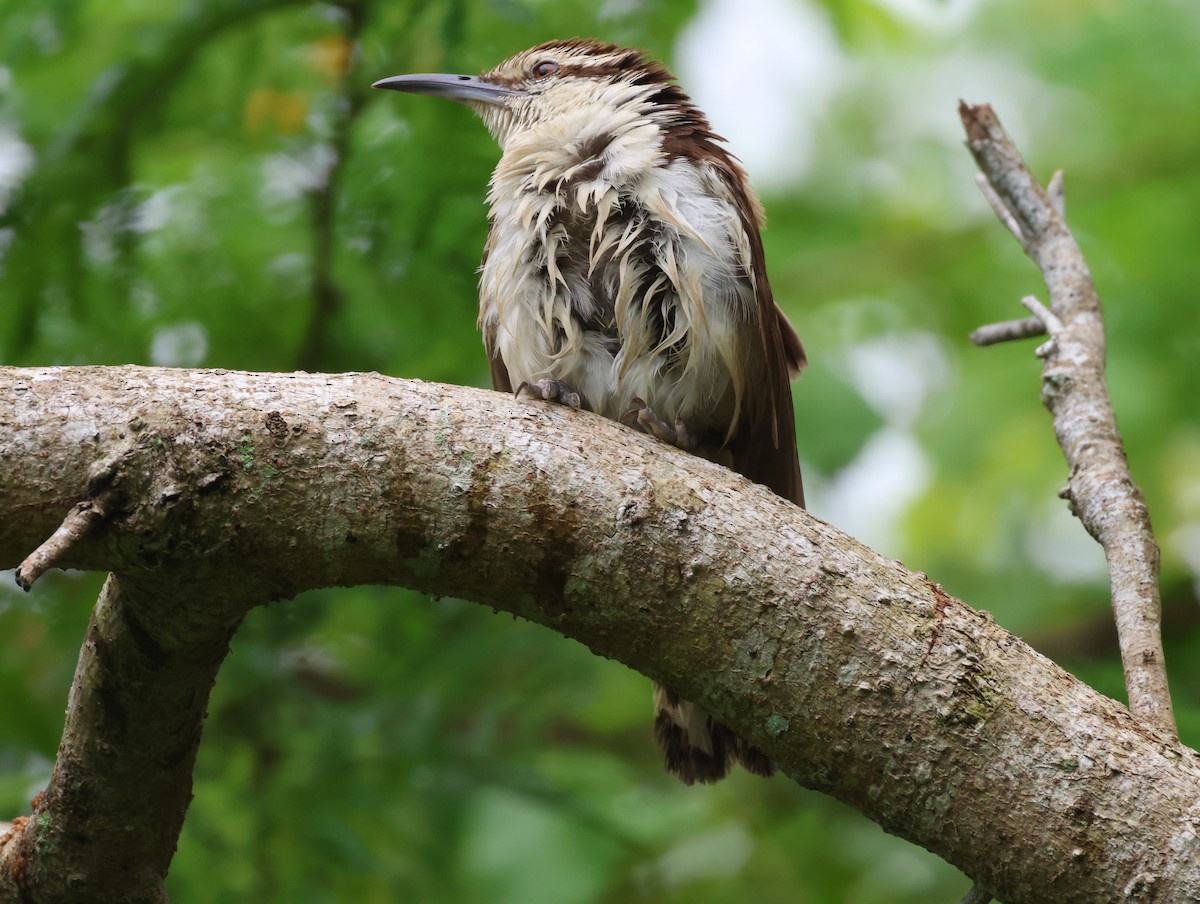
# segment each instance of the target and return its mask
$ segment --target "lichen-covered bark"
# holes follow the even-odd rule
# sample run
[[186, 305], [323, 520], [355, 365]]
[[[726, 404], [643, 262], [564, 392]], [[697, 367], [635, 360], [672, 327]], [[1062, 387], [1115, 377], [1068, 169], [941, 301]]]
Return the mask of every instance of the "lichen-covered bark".
[[[191, 715], [198, 733], [208, 683], [173, 663], [194, 656], [194, 639], [212, 662], [243, 607], [320, 586], [389, 582], [478, 601], [539, 621], [661, 681], [707, 708], [769, 753], [796, 780], [844, 799], [889, 830], [946, 857], [1006, 902], [1187, 901], [1200, 899], [1200, 757], [1083, 684], [936, 585], [738, 476], [584, 412], [516, 401], [495, 393], [365, 375], [271, 375], [136, 368], [0, 369], [0, 567], [12, 567], [44, 540], [80, 498], [102, 498], [109, 521], [71, 548], [60, 564], [111, 571], [154, 592], [138, 598], [137, 619], [166, 657], [171, 694], [191, 685], [201, 702]], [[124, 782], [128, 777], [115, 765], [128, 751], [81, 757], [96, 735], [76, 692], [56, 776], [41, 806], [81, 782]], [[0, 850], [0, 900], [63, 900], [27, 893], [30, 864], [55, 852], [28, 844], [36, 818]], [[133, 810], [103, 817], [137, 824], [159, 817]], [[86, 843], [102, 847], [117, 841], [98, 832]], [[176, 725], [164, 733], [181, 740], [187, 729]]]

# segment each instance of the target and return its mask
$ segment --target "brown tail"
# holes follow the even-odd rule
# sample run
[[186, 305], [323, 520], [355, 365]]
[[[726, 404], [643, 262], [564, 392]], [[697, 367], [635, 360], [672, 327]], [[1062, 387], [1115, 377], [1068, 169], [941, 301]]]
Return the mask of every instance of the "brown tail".
[[739, 738], [727, 727], [717, 722], [695, 704], [680, 699], [677, 695], [656, 683], [654, 687], [655, 720], [654, 727], [656, 738], [664, 753], [666, 769], [688, 785], [698, 782], [712, 783], [724, 778], [735, 760], [751, 773], [767, 777], [774, 773], [774, 766], [762, 751]]

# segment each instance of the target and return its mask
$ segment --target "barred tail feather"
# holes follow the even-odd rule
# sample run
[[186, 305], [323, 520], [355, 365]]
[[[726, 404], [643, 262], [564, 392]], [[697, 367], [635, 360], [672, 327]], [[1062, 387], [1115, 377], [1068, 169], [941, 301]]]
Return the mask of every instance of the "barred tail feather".
[[656, 739], [663, 751], [667, 771], [675, 775], [687, 785], [717, 782], [728, 774], [731, 764], [735, 759], [753, 774], [769, 777], [774, 771], [773, 764], [762, 751], [739, 738], [727, 727], [717, 722], [695, 704], [684, 700], [660, 685], [654, 684], [655, 721], [654, 726]]

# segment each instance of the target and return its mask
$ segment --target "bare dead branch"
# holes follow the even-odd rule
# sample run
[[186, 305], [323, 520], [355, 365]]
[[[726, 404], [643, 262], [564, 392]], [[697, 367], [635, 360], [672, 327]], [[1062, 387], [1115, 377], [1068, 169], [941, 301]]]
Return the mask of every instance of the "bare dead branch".
[[967, 135], [967, 144], [991, 189], [990, 202], [1043, 274], [1056, 324], [1044, 316], [1053, 339], [1038, 351], [1043, 355], [1042, 398], [1053, 417], [1055, 432], [1070, 469], [1069, 497], [1072, 508], [1090, 534], [1101, 543], [1106, 555], [1130, 709], [1172, 736], [1176, 732], [1163, 656], [1158, 576], [1159, 554], [1144, 498], [1129, 471], [1104, 377], [1105, 339], [1099, 298], [1082, 254], [1061, 215], [1065, 207], [1061, 176], [1051, 180], [1050, 191], [1041, 189], [989, 105], [971, 106], [961, 102], [959, 110]]
[[[64, 567], [115, 570], [84, 647], [56, 774], [27, 824], [0, 847], [0, 901], [124, 900], [87, 890], [113, 864], [137, 878], [141, 901], [151, 901], [178, 828], [188, 769], [208, 690], [234, 624], [251, 603], [288, 598], [306, 588], [356, 583], [395, 584], [476, 601], [543, 623], [678, 690], [767, 752], [795, 781], [843, 799], [888, 830], [945, 857], [1008, 904], [1091, 904], [1139, 881], [1163, 901], [1200, 900], [1200, 861], [1193, 855], [1200, 814], [1200, 757], [1097, 693], [937, 586], [732, 472], [590, 414], [470, 389], [366, 375], [255, 374], [125, 367], [0, 369], [0, 456], [7, 470], [0, 522], [0, 569], [18, 560], [62, 521], [62, 498], [82, 498], [89, 486], [89, 460], [118, 462], [107, 480], [122, 500], [122, 517], [70, 547], [58, 561]], [[38, 455], [13, 456], [3, 445], [18, 438]], [[79, 799], [79, 789], [104, 789], [103, 799]], [[114, 821], [133, 819], [136, 839]], [[98, 438], [81, 449], [78, 435]]]

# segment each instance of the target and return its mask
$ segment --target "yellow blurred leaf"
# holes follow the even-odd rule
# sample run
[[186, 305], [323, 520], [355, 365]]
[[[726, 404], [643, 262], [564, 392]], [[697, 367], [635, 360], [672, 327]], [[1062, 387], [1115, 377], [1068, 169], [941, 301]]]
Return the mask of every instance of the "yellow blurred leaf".
[[331, 79], [337, 79], [344, 75], [348, 70], [355, 43], [340, 34], [331, 34], [323, 37], [313, 44], [310, 53], [310, 60], [316, 69]]
[[255, 89], [247, 98], [243, 110], [243, 123], [246, 131], [253, 133], [270, 131], [285, 134], [297, 133], [303, 129], [308, 109], [308, 96], [301, 92], [282, 92], [267, 88]]

